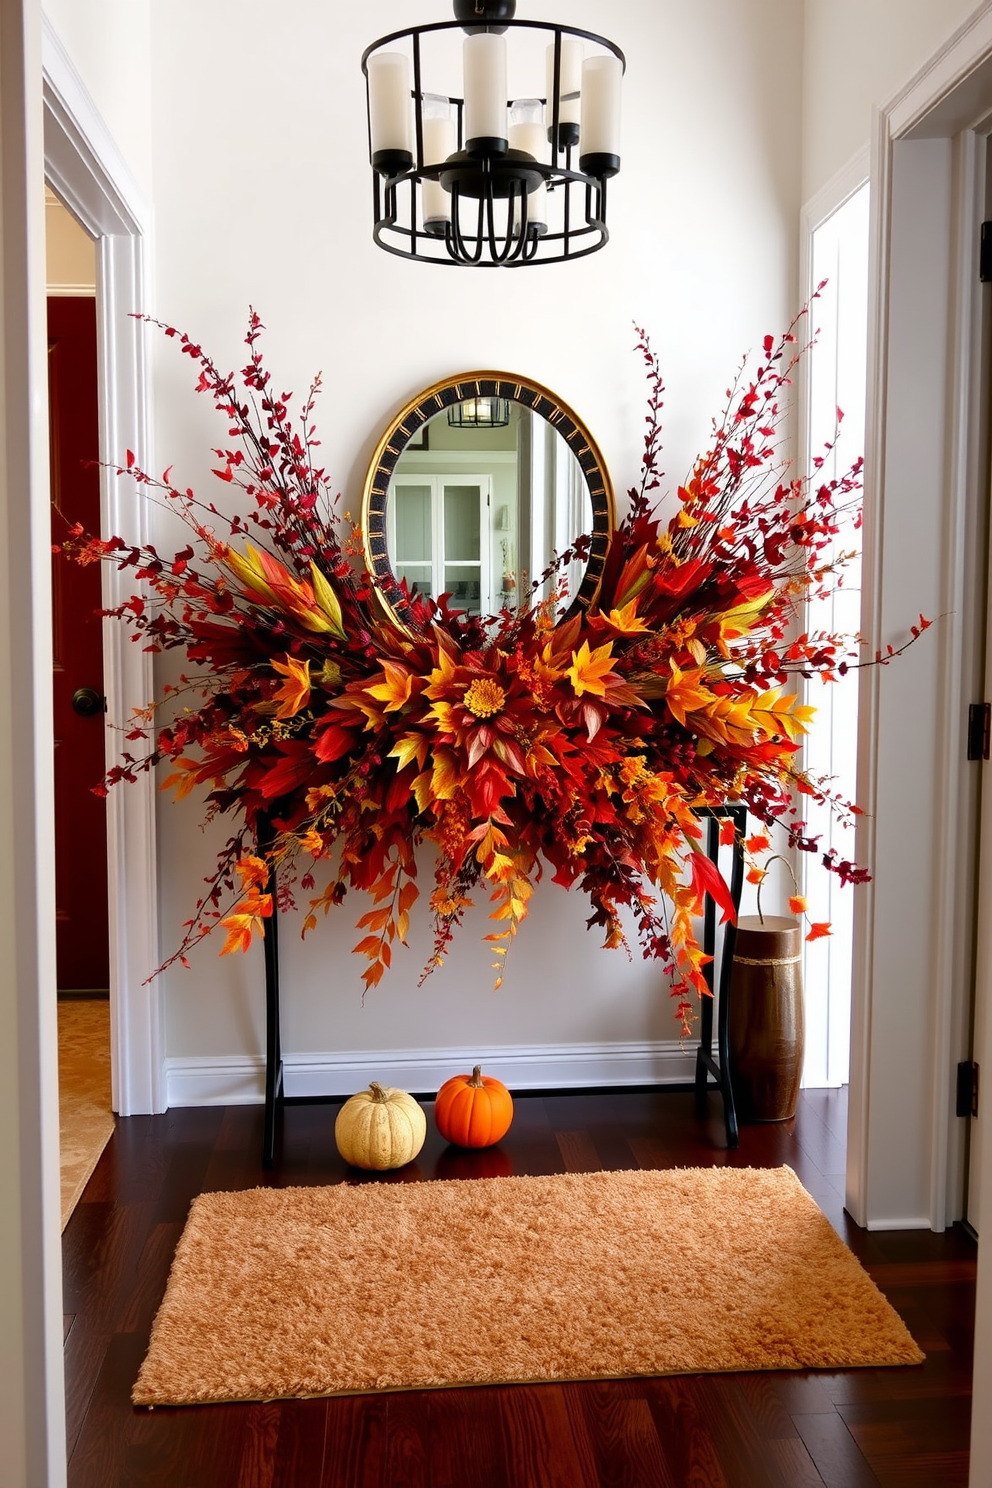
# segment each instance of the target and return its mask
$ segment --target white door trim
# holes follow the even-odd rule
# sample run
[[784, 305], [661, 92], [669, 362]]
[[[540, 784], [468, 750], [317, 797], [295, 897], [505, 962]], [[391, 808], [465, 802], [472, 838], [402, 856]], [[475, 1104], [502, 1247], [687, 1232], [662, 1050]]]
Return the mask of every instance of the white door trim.
[[[45, 17], [43, 28], [44, 143], [46, 179], [87, 232], [97, 240], [97, 305], [101, 460], [122, 463], [129, 449], [144, 468], [151, 468], [144, 328], [130, 313], [149, 310], [151, 212], [58, 35]], [[166, 1110], [165, 1054], [162, 1003], [158, 982], [144, 983], [159, 962], [154, 775], [146, 773], [110, 792], [107, 804], [113, 1107], [121, 1116]], [[130, 642], [121, 623], [104, 622], [105, 683], [109, 723], [122, 725], [153, 698], [152, 657]], [[118, 534], [137, 544], [145, 540], [145, 508], [134, 482], [103, 471], [101, 507], [103, 535]], [[106, 608], [121, 604], [133, 590], [134, 579], [105, 568], [103, 593]], [[123, 742], [121, 732], [107, 730], [107, 764], [117, 761]]]
[[[981, 411], [975, 404], [981, 353], [977, 272], [977, 225], [983, 187], [976, 130], [992, 99], [992, 5], [985, 4], [875, 117], [872, 144], [872, 246], [865, 502], [863, 631], [869, 652], [886, 643], [883, 596], [893, 577], [886, 546], [901, 519], [891, 400], [903, 371], [889, 347], [906, 322], [907, 234], [893, 234], [894, 186], [899, 185], [902, 212], [916, 187], [906, 184], [916, 142], [930, 154], [931, 212], [946, 267], [935, 266], [918, 318], [931, 324], [931, 355], [921, 361], [934, 376], [931, 426], [919, 429], [920, 441], [940, 450], [941, 474], [930, 490], [943, 518], [939, 542], [922, 565], [942, 619], [924, 643], [933, 648], [931, 692], [919, 699], [922, 730], [929, 731], [932, 771], [904, 806], [922, 818], [924, 848], [915, 870], [927, 884], [930, 931], [919, 976], [927, 980], [925, 1026], [915, 1030], [914, 1067], [903, 1072], [907, 1110], [926, 1108], [916, 1127], [919, 1144], [915, 1208], [922, 1223], [940, 1231], [961, 1213], [963, 1134], [953, 1115], [953, 1065], [966, 1056], [974, 885], [971, 855], [977, 775], [964, 764], [964, 722], [974, 680], [978, 615], [973, 515], [982, 493], [978, 460]], [[879, 909], [879, 874], [859, 895], [856, 933], [847, 1206], [858, 1223], [881, 1229], [891, 1217], [876, 1197], [883, 1147], [900, 1139], [891, 1096], [895, 1073], [886, 1061], [876, 988], [885, 981], [889, 1005], [897, 991], [885, 966], [886, 939], [900, 933]], [[859, 791], [867, 815], [859, 830], [858, 859], [876, 865], [892, 823], [879, 819], [880, 737], [888, 716], [882, 690], [891, 677], [875, 667], [862, 674]], [[910, 504], [902, 523], [914, 521]], [[910, 1124], [903, 1140], [914, 1141]]]

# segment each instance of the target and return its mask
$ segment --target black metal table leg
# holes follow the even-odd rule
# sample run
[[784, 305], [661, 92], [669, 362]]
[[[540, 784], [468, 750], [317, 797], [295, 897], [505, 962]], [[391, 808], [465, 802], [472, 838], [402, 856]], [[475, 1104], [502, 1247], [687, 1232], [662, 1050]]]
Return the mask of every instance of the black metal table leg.
[[723, 1096], [726, 1132], [728, 1148], [735, 1149], [739, 1144], [739, 1132], [731, 1076], [729, 1048], [729, 973], [732, 963], [734, 943], [736, 938], [736, 926], [728, 924], [725, 931], [722, 958], [718, 1015], [718, 1046], [720, 1073], [719, 1080]]
[[701, 1025], [700, 1032], [700, 1041], [696, 1053], [695, 1073], [694, 1082], [696, 1115], [701, 1119], [705, 1117], [707, 1106], [707, 1066], [705, 1055], [712, 1052], [712, 1028], [713, 1004], [709, 998], [704, 998], [700, 1016]]
[[[729, 1051], [729, 986], [737, 926], [728, 923], [724, 931], [719, 989], [717, 1031], [717, 1058], [713, 1052], [713, 998], [705, 998], [701, 1012], [700, 1042], [697, 1049], [694, 1086], [697, 1115], [705, 1117], [707, 1105], [708, 1075], [712, 1075], [723, 1098], [727, 1147], [734, 1150], [739, 1144], [739, 1132], [732, 1085]], [[735, 911], [739, 910], [743, 887], [744, 863], [741, 839], [746, 828], [746, 807], [734, 805], [703, 810], [699, 814], [706, 819], [707, 854], [716, 863], [719, 850], [719, 820], [728, 817], [734, 821], [735, 833], [730, 892]], [[711, 957], [716, 953], [716, 907], [711, 897], [707, 895], [704, 910], [703, 950]], [[710, 992], [714, 992], [714, 961], [709, 961], [704, 972]]]
[[[273, 898], [272, 915], [266, 928], [263, 942], [266, 1002], [266, 1043], [265, 1096], [262, 1155], [262, 1167], [268, 1171], [274, 1167], [277, 1110], [281, 1109], [284, 1097], [284, 1072], [281, 1048], [279, 979], [277, 890], [275, 868], [270, 866], [268, 889]], [[258, 842], [260, 851], [271, 844], [271, 834], [267, 826], [259, 825]]]

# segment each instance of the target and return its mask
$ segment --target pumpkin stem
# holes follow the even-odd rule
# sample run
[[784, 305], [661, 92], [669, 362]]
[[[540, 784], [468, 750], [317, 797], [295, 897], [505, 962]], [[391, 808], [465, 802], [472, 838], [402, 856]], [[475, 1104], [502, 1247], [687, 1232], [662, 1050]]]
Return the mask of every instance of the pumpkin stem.
[[471, 1080], [467, 1083], [474, 1088], [483, 1088], [483, 1083], [481, 1077], [481, 1065], [476, 1065], [473, 1070]]
[[386, 1094], [382, 1086], [377, 1082], [374, 1081], [370, 1083], [369, 1092], [375, 1102], [383, 1103], [387, 1099]]

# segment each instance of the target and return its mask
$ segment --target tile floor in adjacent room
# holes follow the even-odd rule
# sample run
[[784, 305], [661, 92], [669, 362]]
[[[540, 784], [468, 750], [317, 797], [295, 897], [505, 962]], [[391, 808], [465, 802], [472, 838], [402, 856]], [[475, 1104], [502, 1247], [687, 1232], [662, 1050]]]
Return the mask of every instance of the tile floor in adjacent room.
[[58, 1008], [61, 1205], [63, 1230], [114, 1129], [114, 1118], [111, 1107], [110, 1016], [109, 999], [91, 998], [59, 999]]

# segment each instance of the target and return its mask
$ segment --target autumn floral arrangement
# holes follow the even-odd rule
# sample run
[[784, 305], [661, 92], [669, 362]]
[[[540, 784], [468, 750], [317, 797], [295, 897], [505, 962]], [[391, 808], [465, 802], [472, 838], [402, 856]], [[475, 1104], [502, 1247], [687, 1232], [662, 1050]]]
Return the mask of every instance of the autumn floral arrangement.
[[[754, 880], [776, 824], [794, 849], [816, 851], [802, 820], [802, 797], [828, 792], [796, 765], [813, 710], [797, 696], [799, 678], [835, 679], [858, 660], [856, 638], [802, 632], [803, 600], [838, 582], [835, 539], [842, 521], [858, 521], [859, 466], [841, 479], [804, 479], [783, 468], [778, 445], [783, 393], [801, 351], [800, 317], [777, 343], [769, 336], [752, 371], [745, 364], [667, 522], [656, 511], [663, 387], [656, 356], [639, 332], [649, 391], [641, 477], [610, 546], [597, 604], [562, 621], [562, 593], [481, 618], [415, 595], [409, 634], [385, 615], [360, 560], [361, 540], [339, 511], [318, 454], [313, 415], [319, 377], [294, 417], [289, 394], [276, 394], [259, 348], [261, 322], [252, 313], [241, 375], [222, 375], [198, 344], [169, 325], [161, 328], [199, 368], [197, 390], [212, 398], [230, 433], [214, 473], [237, 498], [235, 514], [137, 466], [131, 455], [119, 471], [176, 511], [190, 529], [190, 543], [172, 556], [72, 529], [62, 550], [81, 564], [103, 559], [132, 572], [143, 588], [112, 613], [151, 651], [180, 650], [188, 670], [132, 721], [126, 749], [101, 790], [167, 761], [173, 766], [163, 784], [181, 798], [205, 790], [208, 816], [228, 815], [237, 822], [169, 966], [219, 922], [227, 932], [224, 952], [247, 947], [275, 909], [307, 895], [304, 935], [352, 889], [372, 896], [358, 923], [366, 987], [376, 985], [406, 933], [431, 846], [435, 968], [477, 894], [491, 899], [491, 946], [499, 973], [541, 874], [585, 892], [608, 947], [625, 946], [625, 914], [644, 953], [669, 970], [678, 1019], [688, 1028], [706, 960], [693, 927], [709, 892], [729, 917], [734, 909], [720, 872], [702, 849], [699, 807], [742, 802], [760, 827], [745, 842]], [[862, 881], [865, 871], [831, 853], [823, 861], [845, 881]], [[557, 562], [585, 556], [583, 540]]]

